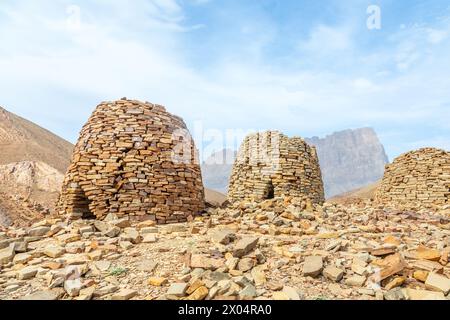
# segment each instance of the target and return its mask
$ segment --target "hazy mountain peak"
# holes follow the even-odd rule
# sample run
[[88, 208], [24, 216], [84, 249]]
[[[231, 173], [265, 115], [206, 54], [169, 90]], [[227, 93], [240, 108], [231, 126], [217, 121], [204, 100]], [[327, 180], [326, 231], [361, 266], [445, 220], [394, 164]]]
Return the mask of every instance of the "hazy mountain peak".
[[374, 183], [382, 178], [384, 172], [385, 166], [388, 162], [388, 158], [384, 149], [374, 129], [366, 128], [344, 130], [328, 135], [324, 138], [313, 137], [305, 140], [309, 143], [316, 146], [321, 167], [325, 188], [326, 196], [330, 197], [366, 186], [370, 184]]

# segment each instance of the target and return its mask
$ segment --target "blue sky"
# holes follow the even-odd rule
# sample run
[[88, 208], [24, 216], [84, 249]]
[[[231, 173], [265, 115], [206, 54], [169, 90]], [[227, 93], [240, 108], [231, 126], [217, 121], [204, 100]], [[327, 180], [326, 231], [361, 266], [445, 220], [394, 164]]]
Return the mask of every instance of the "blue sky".
[[[135, 98], [165, 105], [169, 111], [183, 117], [192, 131], [201, 122], [204, 129], [222, 132], [227, 129], [255, 130], [278, 129], [290, 135], [321, 136], [344, 129], [371, 126], [377, 131], [391, 159], [406, 151], [426, 146], [450, 149], [450, 5], [448, 1], [356, 0], [352, 1], [266, 0], [136, 0], [132, 1], [0, 0], [0, 106], [29, 119], [74, 143], [82, 126], [98, 103], [123, 97]], [[369, 30], [365, 24], [369, 16], [366, 11], [369, 5], [377, 5], [381, 10], [381, 29]]]

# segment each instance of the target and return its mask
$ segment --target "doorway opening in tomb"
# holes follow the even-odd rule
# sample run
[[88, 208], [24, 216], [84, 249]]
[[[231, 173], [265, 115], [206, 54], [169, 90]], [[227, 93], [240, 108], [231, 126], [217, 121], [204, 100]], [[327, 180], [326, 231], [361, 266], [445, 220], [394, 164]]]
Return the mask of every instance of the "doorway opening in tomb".
[[275, 192], [274, 187], [272, 181], [273, 180], [270, 180], [267, 185], [265, 189], [264, 196], [264, 198], [265, 200], [274, 199], [275, 195]]
[[95, 219], [95, 215], [91, 212], [90, 208], [91, 202], [81, 188], [79, 188], [76, 193], [74, 197], [75, 197], [74, 202], [74, 212], [79, 214], [80, 215], [82, 219]]

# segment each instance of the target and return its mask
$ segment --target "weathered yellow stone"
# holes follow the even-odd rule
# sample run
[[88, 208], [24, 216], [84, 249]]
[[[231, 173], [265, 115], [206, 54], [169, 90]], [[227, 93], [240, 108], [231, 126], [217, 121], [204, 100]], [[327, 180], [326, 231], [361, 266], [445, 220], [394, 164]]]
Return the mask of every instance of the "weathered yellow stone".
[[338, 232], [329, 232], [327, 233], [321, 233], [316, 235], [317, 238], [322, 239], [332, 239], [339, 238], [340, 236]]
[[421, 259], [433, 261], [439, 261], [441, 257], [441, 253], [438, 250], [427, 248], [423, 246], [419, 246], [416, 251], [416, 255], [418, 259]]
[[425, 282], [429, 274], [429, 272], [421, 270], [416, 270], [418, 271], [414, 271], [413, 276], [416, 280], [423, 282]]
[[268, 219], [267, 215], [261, 214], [260, 214], [256, 216], [256, 220], [259, 221], [266, 221]]
[[389, 244], [397, 246], [401, 244], [401, 240], [396, 237], [389, 235], [391, 236], [387, 236], [384, 240], [384, 243], [387, 244]]
[[407, 297], [411, 300], [447, 300], [442, 292], [437, 292], [425, 290], [420, 290], [416, 289], [406, 288], [407, 289], [403, 289], [406, 297]]
[[390, 290], [392, 289], [400, 286], [405, 282], [406, 278], [404, 277], [395, 277], [393, 280], [388, 283], [385, 287], [386, 290]]
[[194, 284], [193, 282], [186, 291], [186, 292], [189, 296], [191, 294], [199, 288], [199, 287], [204, 286], [204, 283], [200, 280], [196, 280], [195, 282], [194, 280]]
[[277, 291], [272, 294], [272, 299], [275, 300], [290, 300], [289, 296], [284, 292], [282, 291]]
[[204, 299], [208, 295], [209, 291], [205, 286], [200, 286], [202, 287], [197, 288], [193, 293], [186, 298], [186, 300], [194, 300], [199, 301]]
[[152, 277], [148, 279], [148, 282], [150, 285], [159, 287], [162, 286], [167, 283], [167, 279], [162, 277]]

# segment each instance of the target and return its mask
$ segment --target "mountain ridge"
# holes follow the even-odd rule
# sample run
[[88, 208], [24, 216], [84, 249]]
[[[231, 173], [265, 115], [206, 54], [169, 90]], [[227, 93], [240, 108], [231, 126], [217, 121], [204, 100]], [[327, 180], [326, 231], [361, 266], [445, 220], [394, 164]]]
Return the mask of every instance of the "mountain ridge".
[[339, 131], [321, 138], [318, 137], [306, 138], [305, 141], [316, 147], [318, 154], [322, 172], [327, 199], [374, 183], [380, 180], [384, 173], [385, 166], [389, 161], [384, 148], [373, 128], [366, 127], [357, 129], [350, 129]]
[[1, 107], [0, 108], [0, 151], [0, 164], [5, 164], [23, 161], [29, 161], [44, 162], [60, 171], [63, 174], [69, 165], [72, 153], [73, 145], [64, 139], [28, 120], [12, 113]]

